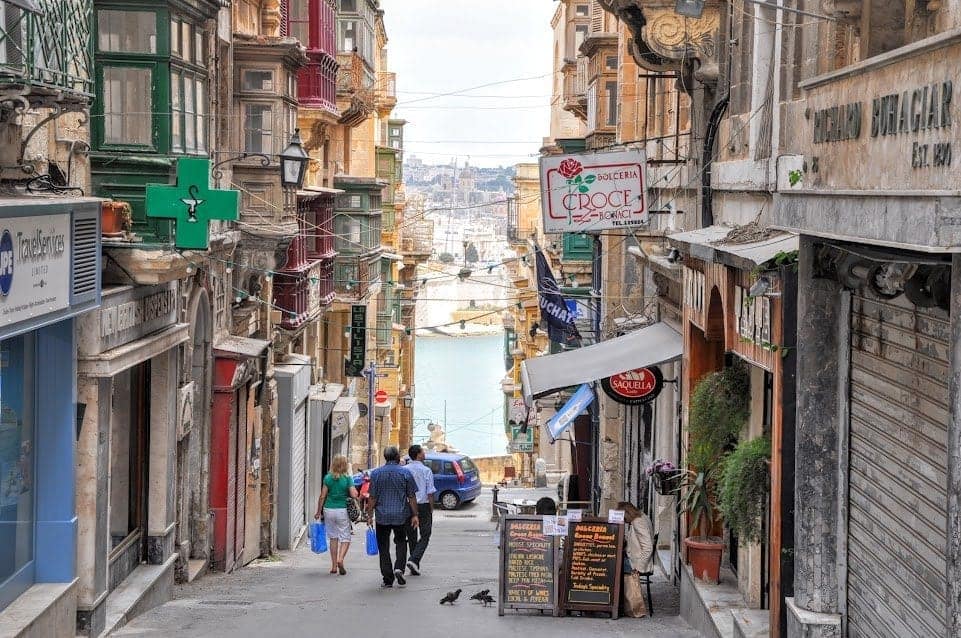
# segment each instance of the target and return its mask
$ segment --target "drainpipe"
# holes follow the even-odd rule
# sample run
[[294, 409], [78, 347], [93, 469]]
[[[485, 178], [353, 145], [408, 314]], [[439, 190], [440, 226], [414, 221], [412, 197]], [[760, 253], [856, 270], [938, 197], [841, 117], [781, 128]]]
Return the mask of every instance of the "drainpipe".
[[[601, 495], [600, 480], [601, 476], [600, 459], [600, 439], [599, 382], [595, 381], [591, 385], [596, 398], [591, 404], [590, 412], [591, 418], [591, 478], [590, 483], [591, 499], [595, 514], [599, 514]], [[593, 241], [592, 270], [592, 295], [593, 309], [592, 326], [596, 344], [602, 340], [601, 333], [602, 265], [602, 243], [599, 235], [595, 235]]]
[[704, 143], [702, 181], [701, 227], [705, 228], [714, 224], [713, 205], [713, 199], [711, 183], [713, 160], [713, 153], [721, 118], [726, 110], [729, 100], [729, 94], [717, 101], [709, 117]]

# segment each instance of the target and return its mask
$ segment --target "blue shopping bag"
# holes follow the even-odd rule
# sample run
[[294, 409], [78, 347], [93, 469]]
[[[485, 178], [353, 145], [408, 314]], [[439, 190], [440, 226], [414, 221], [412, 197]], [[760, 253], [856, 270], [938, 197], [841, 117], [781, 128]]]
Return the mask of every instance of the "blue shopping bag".
[[374, 528], [368, 528], [366, 534], [366, 551], [367, 555], [374, 556], [378, 554], [378, 549], [376, 535]]
[[325, 553], [328, 549], [326, 529], [324, 522], [315, 521], [309, 525], [309, 535], [311, 551], [315, 553]]

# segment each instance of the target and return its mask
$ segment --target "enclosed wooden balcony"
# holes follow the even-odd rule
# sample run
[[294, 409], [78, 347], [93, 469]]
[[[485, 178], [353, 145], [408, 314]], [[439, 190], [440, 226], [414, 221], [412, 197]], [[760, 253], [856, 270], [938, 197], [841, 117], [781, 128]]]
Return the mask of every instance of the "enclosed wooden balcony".
[[[15, 87], [11, 95], [23, 97], [31, 106], [59, 106], [68, 110], [77, 110], [90, 103], [93, 97], [92, 63], [90, 45], [93, 8], [93, 0], [33, 0], [29, 3], [0, 1], [0, 15], [4, 16], [0, 24], [0, 89]], [[32, 7], [35, 11], [23, 7]]]

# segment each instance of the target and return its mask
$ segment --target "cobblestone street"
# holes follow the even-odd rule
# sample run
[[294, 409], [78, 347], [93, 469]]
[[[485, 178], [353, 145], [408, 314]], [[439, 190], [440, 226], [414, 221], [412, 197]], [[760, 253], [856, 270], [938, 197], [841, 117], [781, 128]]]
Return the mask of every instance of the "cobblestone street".
[[[527, 612], [498, 616], [496, 606], [488, 608], [468, 599], [470, 593], [487, 587], [496, 593], [498, 551], [493, 541], [494, 523], [490, 522], [490, 492], [486, 487], [479, 501], [452, 512], [436, 511], [434, 531], [421, 576], [407, 576], [408, 587], [381, 590], [377, 559], [364, 554], [362, 526], [356, 526], [355, 541], [346, 560], [347, 576], [329, 575], [328, 555], [314, 555], [304, 546], [292, 552], [281, 552], [276, 560], [258, 561], [230, 575], [208, 574], [189, 585], [176, 588], [174, 600], [138, 617], [114, 636], [198, 636], [212, 637], [348, 635], [369, 637], [407, 635], [426, 637], [522, 635], [526, 638], [577, 636], [646, 636], [664, 638], [695, 638], [699, 635], [677, 617], [677, 592], [658, 574], [653, 592], [655, 611], [654, 619], [559, 618]], [[459, 587], [465, 590], [455, 607], [438, 605], [445, 592]], [[503, 489], [501, 498], [515, 498], [519, 495]]]

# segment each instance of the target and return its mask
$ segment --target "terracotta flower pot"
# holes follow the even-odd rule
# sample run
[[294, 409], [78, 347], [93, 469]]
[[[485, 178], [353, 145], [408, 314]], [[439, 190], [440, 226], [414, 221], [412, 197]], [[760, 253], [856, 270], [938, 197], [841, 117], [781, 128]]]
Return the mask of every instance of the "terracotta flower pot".
[[724, 546], [720, 539], [716, 537], [690, 537], [683, 540], [687, 555], [687, 561], [691, 566], [694, 577], [708, 582], [715, 583], [719, 582], [719, 575]]
[[124, 229], [124, 202], [102, 202], [101, 217], [101, 228], [103, 237], [122, 237]]

